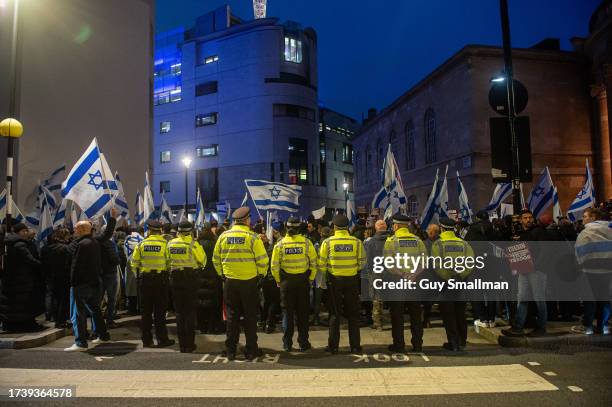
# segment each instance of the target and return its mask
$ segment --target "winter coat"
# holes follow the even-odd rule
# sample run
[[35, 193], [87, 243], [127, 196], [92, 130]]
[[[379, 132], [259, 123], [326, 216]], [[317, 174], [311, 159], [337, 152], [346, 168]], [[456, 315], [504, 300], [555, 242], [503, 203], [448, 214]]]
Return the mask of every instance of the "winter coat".
[[116, 244], [111, 239], [113, 235], [116, 224], [116, 219], [110, 217], [103, 232], [94, 236], [100, 245], [101, 253], [101, 265], [103, 274], [112, 274], [117, 272], [116, 266], [120, 264], [120, 260]]
[[53, 282], [53, 286], [59, 285], [60, 286], [68, 285], [70, 280], [70, 270], [71, 260], [69, 247], [69, 243], [59, 242], [52, 242], [43, 247], [41, 251], [41, 260], [45, 274], [46, 274], [48, 281]]
[[[203, 308], [208, 309], [212, 309], [219, 306], [219, 290], [221, 290], [222, 284], [221, 279], [214, 268], [212, 261], [208, 261], [204, 269], [197, 272], [198, 282], [198, 305]], [[215, 242], [207, 239], [200, 239], [200, 243], [204, 250], [208, 259], [212, 259]]]
[[5, 240], [8, 247], [7, 264], [0, 278], [0, 321], [14, 323], [31, 321], [36, 316], [44, 311], [44, 280], [41, 273], [41, 263], [35, 248], [30, 242], [13, 233], [9, 233]]
[[100, 245], [97, 239], [93, 238], [92, 235], [85, 235], [72, 242], [70, 247], [72, 256], [70, 274], [70, 282], [72, 287], [76, 287], [82, 285], [99, 286], [101, 281], [102, 268], [101, 257], [101, 252]]

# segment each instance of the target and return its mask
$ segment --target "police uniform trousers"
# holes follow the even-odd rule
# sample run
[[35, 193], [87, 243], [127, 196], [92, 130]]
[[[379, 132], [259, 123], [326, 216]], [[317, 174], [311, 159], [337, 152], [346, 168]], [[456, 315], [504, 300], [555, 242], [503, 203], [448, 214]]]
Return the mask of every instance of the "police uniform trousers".
[[328, 272], [328, 298], [329, 320], [329, 334], [328, 345], [331, 350], [337, 350], [339, 345], [340, 333], [340, 317], [343, 315], [348, 319], [349, 343], [351, 348], [355, 348], [360, 346], [360, 328], [359, 324], [360, 320], [359, 283], [359, 276], [334, 276]]
[[393, 345], [397, 347], [405, 347], [404, 332], [404, 316], [406, 308], [407, 308], [410, 318], [411, 342], [413, 347], [418, 348], [422, 347], [423, 337], [423, 327], [422, 310], [420, 302], [412, 301], [391, 301], [389, 304], [392, 328]]
[[158, 344], [169, 340], [166, 325], [166, 314], [168, 303], [168, 274], [166, 271], [158, 272], [150, 272], [141, 272], [139, 280], [140, 286], [141, 308], [141, 328], [142, 340], [144, 344], [152, 344], [153, 340], [151, 330], [153, 322], [155, 326], [155, 334]]
[[235, 354], [239, 338], [242, 316], [246, 342], [246, 354], [253, 355], [258, 352], [257, 337], [257, 315], [259, 307], [259, 293], [257, 283], [259, 278], [256, 277], [246, 280], [233, 279], [227, 278], [224, 284], [224, 298], [226, 306], [227, 327], [226, 350], [228, 353]]
[[179, 270], [173, 270], [171, 274], [171, 283], [172, 295], [176, 316], [177, 334], [181, 352], [195, 350], [195, 335], [197, 308], [197, 294], [199, 282], [195, 270], [191, 268], [187, 268]]
[[465, 346], [467, 339], [467, 321], [465, 313], [466, 306], [466, 302], [461, 300], [462, 296], [460, 292], [447, 290], [444, 294], [443, 298], [439, 303], [444, 325], [446, 331], [448, 342], [451, 346]]
[[309, 279], [310, 271], [297, 274], [293, 274], [287, 273], [281, 270], [280, 275], [280, 281], [281, 305], [285, 313], [285, 322], [283, 340], [285, 346], [292, 346], [295, 322], [297, 317], [298, 333], [298, 342], [301, 348], [308, 345], [309, 332], [309, 295], [310, 283]]

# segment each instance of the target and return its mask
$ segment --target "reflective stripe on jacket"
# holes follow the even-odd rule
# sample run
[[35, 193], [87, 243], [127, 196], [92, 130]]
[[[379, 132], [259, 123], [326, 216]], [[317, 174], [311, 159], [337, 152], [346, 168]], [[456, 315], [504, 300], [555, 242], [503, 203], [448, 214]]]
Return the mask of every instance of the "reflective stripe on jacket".
[[[423, 241], [409, 231], [407, 227], [403, 227], [396, 230], [393, 236], [388, 237], [384, 244], [383, 255], [385, 257], [394, 257], [394, 259], [399, 252], [403, 259], [405, 253], [410, 257], [419, 257], [422, 255], [427, 255], [427, 249]], [[422, 264], [420, 261], [418, 269], [414, 270], [410, 268], [398, 268], [394, 267], [387, 270], [392, 273], [397, 274], [409, 273], [415, 275], [419, 273], [423, 270]], [[415, 264], [410, 261], [407, 261], [409, 266]]]
[[334, 235], [324, 240], [320, 247], [318, 265], [319, 270], [324, 273], [327, 272], [335, 276], [353, 276], [366, 266], [366, 261], [365, 250], [362, 242], [355, 237], [351, 236], [347, 230], [337, 230]]
[[154, 270], [159, 271], [164, 271], [168, 268], [166, 253], [167, 242], [161, 235], [150, 235], [139, 244], [133, 251], [130, 264], [134, 272], [140, 271], [142, 273], [150, 272]]
[[280, 283], [280, 269], [289, 274], [301, 274], [310, 269], [309, 278], [312, 282], [316, 274], [317, 266], [317, 255], [314, 247], [311, 241], [302, 235], [295, 235], [291, 236], [287, 235], [274, 246], [271, 262], [271, 273], [276, 281]]
[[235, 224], [231, 229], [221, 234], [215, 245], [213, 253], [213, 264], [218, 274], [231, 279], [246, 280], [251, 279], [259, 275], [265, 276], [268, 270], [269, 258], [261, 239], [245, 225]]
[[167, 247], [167, 254], [170, 270], [174, 270], [188, 268], [196, 269], [205, 267], [207, 260], [206, 254], [200, 244], [193, 239], [191, 235], [185, 235], [179, 234], [179, 236], [169, 241]]
[[[437, 274], [442, 278], [446, 280], [453, 278], [458, 278], [465, 279], [473, 271], [473, 267], [465, 267], [465, 257], [474, 257], [474, 252], [470, 244], [455, 235], [454, 231], [445, 231], [440, 234], [440, 238], [432, 244], [431, 256], [442, 258], [434, 262], [435, 266], [434, 268]], [[450, 264], [452, 260], [455, 268], [445, 267], [445, 263]], [[464, 257], [461, 264], [455, 258]]]

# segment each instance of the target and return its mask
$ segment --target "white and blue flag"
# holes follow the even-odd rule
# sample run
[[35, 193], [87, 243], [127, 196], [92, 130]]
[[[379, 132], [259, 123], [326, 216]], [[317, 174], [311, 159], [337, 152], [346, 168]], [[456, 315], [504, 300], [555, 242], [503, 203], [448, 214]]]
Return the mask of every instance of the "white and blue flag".
[[[4, 223], [5, 221], [7, 210], [7, 203], [6, 188], [0, 194], [0, 223]], [[24, 222], [24, 217], [19, 210], [13, 199], [11, 207], [12, 211], [12, 224], [22, 222]]]
[[114, 200], [114, 206], [119, 212], [119, 218], [125, 220], [129, 219], [129, 209], [120, 178], [118, 172], [115, 172], [114, 178], [117, 188], [117, 194]]
[[172, 223], [172, 211], [165, 198], [165, 194], [163, 191], [162, 194], [159, 212], [160, 214], [159, 220], [163, 223]]
[[53, 171], [49, 177], [42, 182], [43, 187], [44, 186], [55, 195], [58, 199], [61, 192], [62, 181], [63, 181], [65, 177], [66, 165], [62, 164], [62, 165]]
[[548, 167], [545, 167], [532, 191], [528, 197], [527, 205], [529, 209], [533, 214], [534, 218], [538, 219], [553, 202], [553, 198], [554, 188]]
[[245, 195], [242, 201], [240, 206], [243, 207], [247, 205], [248, 199], [248, 191], [245, 191]]
[[448, 164], [446, 167], [444, 179], [440, 188], [439, 197], [438, 201], [436, 203], [437, 214], [438, 216], [437, 221], [441, 218], [448, 218], [449, 205], [448, 202], [448, 189], [447, 178]]
[[49, 210], [53, 211], [58, 205], [56, 199], [50, 190], [41, 184], [40, 184], [38, 189], [39, 191], [38, 204], [38, 208], [41, 208], [44, 200], [48, 206]]
[[145, 182], [143, 196], [143, 208], [144, 222], [150, 219], [155, 210], [154, 200], [150, 182], [149, 179], [148, 170], [145, 174]]
[[227, 203], [225, 202], [218, 202], [216, 205], [217, 222], [222, 223], [224, 222], [228, 215], [227, 207]]
[[296, 213], [299, 209], [299, 201], [302, 191], [301, 186], [297, 185], [289, 185], [281, 183], [262, 180], [254, 180], [246, 179], [245, 183], [249, 193], [254, 203], [258, 210], [282, 210]]
[[561, 210], [558, 195], [557, 189], [558, 188], [554, 187], [553, 198], [553, 218], [556, 223], [559, 219], [563, 217], [563, 214]]
[[568, 209], [567, 213], [570, 220], [575, 221], [582, 218], [582, 215], [585, 209], [590, 208], [595, 206], [595, 194], [593, 181], [588, 162], [588, 159], [586, 162], [586, 167], [585, 182], [583, 188], [578, 193]]
[[144, 222], [144, 206], [142, 196], [139, 191], [137, 191], [136, 198], [135, 208], [134, 220], [136, 225], [142, 225]]
[[391, 145], [389, 144], [386, 157], [383, 164], [382, 173], [382, 186], [375, 196], [372, 202], [372, 207], [382, 209], [386, 212], [390, 205], [392, 213], [396, 213], [406, 206], [406, 197], [404, 191], [399, 169], [391, 149]]
[[198, 187], [196, 198], [196, 203], [195, 222], [195, 226], [198, 230], [199, 229], [203, 228], [205, 221], [205, 212], [203, 203], [200, 190]]
[[60, 205], [56, 210], [53, 215], [53, 226], [54, 228], [59, 227], [64, 225], [66, 218], [67, 210], [69, 201], [65, 199], [63, 199]]
[[45, 196], [44, 195], [41, 201], [41, 205], [39, 219], [40, 219], [38, 232], [37, 237], [38, 241], [41, 243], [45, 242], [48, 237], [53, 233], [53, 220], [51, 214], [50, 206]]
[[459, 172], [457, 171], [458, 198], [459, 206], [459, 219], [471, 223], [473, 213], [469, 205], [467, 193], [461, 181], [459, 176]]
[[349, 228], [351, 228], [357, 223], [358, 217], [357, 219], [357, 214], [355, 208], [355, 204], [353, 200], [347, 199], [346, 202], [346, 215], [349, 221]]
[[512, 183], [498, 183], [495, 188], [491, 200], [485, 209], [488, 213], [493, 212], [497, 210], [497, 209], [506, 198], [512, 194]]
[[439, 186], [439, 169], [437, 169], [435, 179], [429, 196], [424, 208], [422, 215], [420, 219], [420, 224], [422, 229], [426, 229], [428, 225], [432, 222], [437, 214], [436, 208], [436, 204], [439, 200], [439, 195], [440, 191]]
[[103, 215], [109, 204], [112, 197], [107, 191], [105, 187], [105, 183], [100, 152], [95, 137], [85, 152], [73, 167], [65, 181], [62, 184], [62, 197], [76, 202], [83, 211], [86, 217], [90, 219]]

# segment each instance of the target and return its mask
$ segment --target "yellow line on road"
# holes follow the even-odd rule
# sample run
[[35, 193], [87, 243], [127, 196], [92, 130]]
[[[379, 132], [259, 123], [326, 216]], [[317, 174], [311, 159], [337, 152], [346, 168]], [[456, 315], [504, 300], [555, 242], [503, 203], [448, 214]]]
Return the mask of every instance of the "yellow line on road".
[[559, 390], [554, 385], [520, 364], [508, 365], [435, 367], [380, 368], [354, 369], [285, 369], [263, 370], [86, 370], [22, 369], [0, 368], [0, 388], [50, 386], [57, 387], [76, 386], [76, 397], [301, 397], [388, 396], [523, 392]]

